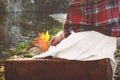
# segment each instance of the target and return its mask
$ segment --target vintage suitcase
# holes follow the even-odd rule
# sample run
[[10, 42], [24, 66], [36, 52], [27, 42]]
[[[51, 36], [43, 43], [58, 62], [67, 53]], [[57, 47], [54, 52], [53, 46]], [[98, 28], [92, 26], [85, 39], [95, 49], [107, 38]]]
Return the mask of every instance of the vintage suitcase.
[[105, 59], [89, 61], [78, 61], [72, 60], [56, 59], [40, 59], [28, 60], [24, 59], [22, 60], [10, 60], [6, 61], [5, 66], [5, 80], [112, 80], [112, 73], [111, 66], [109, 62], [109, 59]]

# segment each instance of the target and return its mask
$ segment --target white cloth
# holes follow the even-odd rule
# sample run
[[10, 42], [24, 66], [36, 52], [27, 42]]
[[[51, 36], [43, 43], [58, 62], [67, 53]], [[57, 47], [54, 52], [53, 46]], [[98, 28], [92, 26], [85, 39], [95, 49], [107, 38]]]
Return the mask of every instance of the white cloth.
[[50, 49], [46, 52], [40, 55], [35, 56], [32, 58], [43, 58], [49, 56], [53, 56], [55, 58], [61, 58], [71, 60], [79, 60], [83, 61], [90, 60], [96, 60], [105, 58], [109, 58], [111, 60], [111, 64], [113, 69], [113, 71], [115, 71], [116, 63], [115, 59], [114, 58], [114, 53], [116, 49], [116, 38], [114, 37], [107, 36], [101, 33], [94, 31], [86, 31], [84, 32], [72, 33], [70, 36], [60, 42], [56, 47], [52, 47], [52, 49]]

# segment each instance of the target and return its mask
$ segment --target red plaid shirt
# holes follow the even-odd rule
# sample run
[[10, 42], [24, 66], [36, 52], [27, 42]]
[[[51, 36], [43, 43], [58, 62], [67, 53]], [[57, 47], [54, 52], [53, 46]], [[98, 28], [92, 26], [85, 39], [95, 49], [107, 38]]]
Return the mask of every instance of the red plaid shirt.
[[70, 34], [71, 30], [76, 31], [74, 32], [89, 30], [95, 30], [110, 36], [119, 37], [120, 37], [120, 14], [118, 2], [120, 0], [74, 0], [74, 1], [70, 3], [69, 8], [69, 9], [65, 25], [64, 24], [64, 28], [65, 36], [68, 36]]

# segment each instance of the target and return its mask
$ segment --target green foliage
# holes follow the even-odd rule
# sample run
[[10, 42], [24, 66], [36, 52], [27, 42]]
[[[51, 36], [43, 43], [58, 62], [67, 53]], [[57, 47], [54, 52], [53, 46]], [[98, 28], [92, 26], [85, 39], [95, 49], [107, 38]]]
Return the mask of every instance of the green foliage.
[[26, 52], [29, 47], [31, 47], [31, 43], [32, 45], [31, 41], [32, 40], [26, 42], [22, 42], [18, 43], [18, 44], [13, 50], [14, 53], [15, 51], [15, 54], [27, 53]]
[[36, 22], [36, 26], [34, 27], [34, 31], [39, 32], [47, 32], [45, 31], [49, 30], [49, 32], [51, 35], [55, 34], [62, 29], [63, 26], [62, 23], [60, 23], [57, 21], [48, 16], [43, 16], [45, 17], [37, 21]]
[[56, 26], [51, 28], [50, 30], [49, 28], [49, 32], [51, 35], [55, 35], [62, 30], [62, 24], [60, 24]]
[[34, 39], [29, 39], [31, 40], [28, 40], [24, 42], [19, 42], [16, 46], [12, 48], [8, 51], [7, 50], [4, 54], [6, 55], [6, 58], [10, 58], [15, 55], [24, 55], [29, 54], [29, 47], [30, 49], [33, 45], [32, 40]]

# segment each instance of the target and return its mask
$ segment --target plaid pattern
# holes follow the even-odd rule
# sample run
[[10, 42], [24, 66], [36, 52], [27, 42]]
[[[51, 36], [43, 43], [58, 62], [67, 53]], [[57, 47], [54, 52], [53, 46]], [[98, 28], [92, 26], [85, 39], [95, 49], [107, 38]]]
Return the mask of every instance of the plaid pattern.
[[120, 14], [118, 2], [120, 0], [74, 0], [74, 1], [70, 3], [69, 8], [69, 9], [65, 25], [64, 26], [64, 31], [66, 36], [69, 35], [71, 30], [76, 31], [74, 32], [89, 30], [95, 30], [110, 36], [119, 37], [120, 37]]

